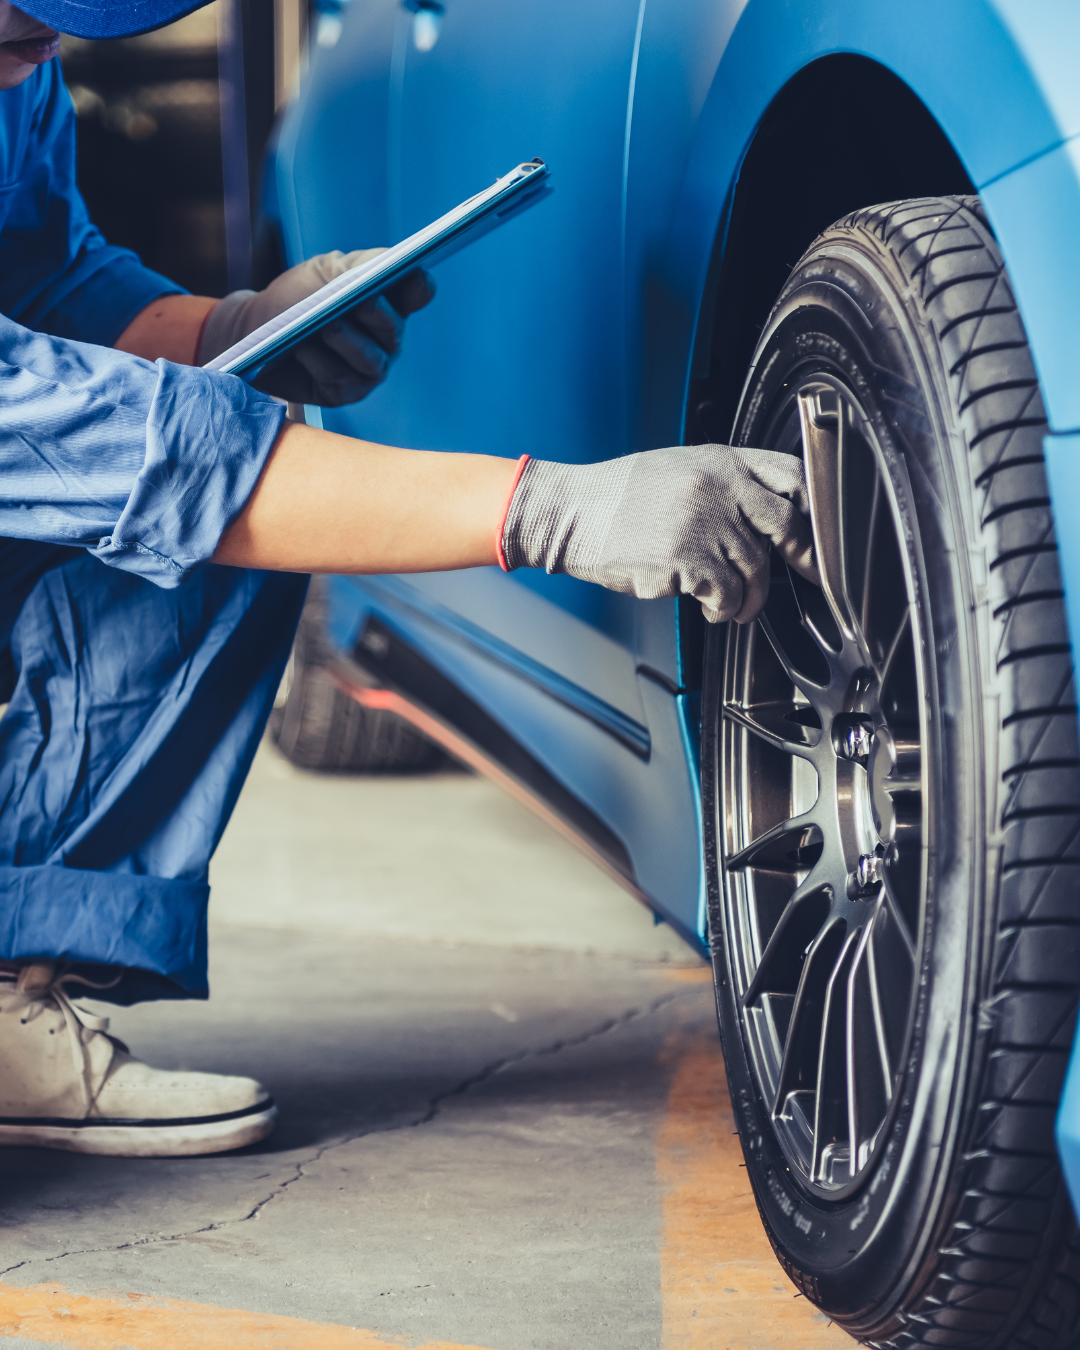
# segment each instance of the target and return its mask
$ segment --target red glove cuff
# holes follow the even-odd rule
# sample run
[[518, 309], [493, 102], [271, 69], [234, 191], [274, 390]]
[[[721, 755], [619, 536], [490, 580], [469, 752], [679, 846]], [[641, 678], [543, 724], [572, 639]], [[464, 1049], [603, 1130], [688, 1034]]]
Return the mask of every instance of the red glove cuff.
[[504, 572], [512, 571], [507, 562], [502, 544], [507, 517], [522, 474], [531, 456], [525, 454], [519, 460], [510, 487], [505, 506], [502, 512], [496, 534], [496, 554], [499, 565]]

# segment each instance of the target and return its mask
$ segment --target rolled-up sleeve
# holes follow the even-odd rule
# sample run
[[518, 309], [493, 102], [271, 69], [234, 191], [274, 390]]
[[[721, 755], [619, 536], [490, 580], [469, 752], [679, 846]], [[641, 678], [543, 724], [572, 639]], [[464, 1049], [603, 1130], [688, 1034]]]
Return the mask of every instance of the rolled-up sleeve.
[[29, 331], [0, 316], [0, 536], [84, 547], [106, 564], [137, 573], [161, 586], [174, 587], [214, 553], [222, 533], [242, 508], [258, 480], [285, 416], [284, 407], [235, 377], [166, 362], [151, 363], [120, 352]]

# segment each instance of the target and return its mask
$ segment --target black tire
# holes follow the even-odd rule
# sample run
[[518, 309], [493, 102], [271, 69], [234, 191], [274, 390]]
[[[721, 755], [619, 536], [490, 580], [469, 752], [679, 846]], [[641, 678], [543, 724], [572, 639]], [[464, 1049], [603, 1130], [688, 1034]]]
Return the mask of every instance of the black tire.
[[325, 632], [325, 591], [319, 578], [312, 580], [283, 684], [268, 724], [271, 737], [288, 760], [299, 767], [327, 772], [406, 772], [433, 769], [445, 761], [443, 751], [396, 713], [364, 707], [339, 688], [328, 669], [330, 647]]
[[825, 231], [795, 268], [764, 330], [739, 410], [735, 442], [799, 453], [806, 441], [820, 562], [835, 603], [776, 563], [764, 621], [708, 634], [703, 709], [703, 790], [717, 1004], [732, 1097], [754, 1193], [776, 1253], [800, 1290], [854, 1336], [872, 1345], [1064, 1350], [1080, 1343], [1080, 1249], [1056, 1154], [1053, 1125], [1072, 1042], [1080, 977], [1080, 750], [1069, 646], [1042, 450], [1045, 419], [1035, 371], [1000, 253], [977, 199], [944, 197], [887, 204], [860, 211]]

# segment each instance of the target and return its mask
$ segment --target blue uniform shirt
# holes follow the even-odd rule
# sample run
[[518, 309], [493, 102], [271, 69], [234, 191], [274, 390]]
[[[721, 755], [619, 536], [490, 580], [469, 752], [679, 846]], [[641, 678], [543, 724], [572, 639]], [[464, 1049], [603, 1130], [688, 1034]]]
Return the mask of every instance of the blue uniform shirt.
[[57, 61], [53, 59], [16, 89], [0, 92], [0, 313], [22, 325], [64, 337], [111, 346], [132, 318], [157, 296], [183, 292], [181, 287], [146, 268], [131, 251], [108, 245], [91, 221], [75, 180], [75, 113]]
[[173, 586], [213, 554], [221, 533], [248, 499], [282, 423], [285, 408], [235, 378], [159, 360], [153, 363], [109, 349], [131, 319], [156, 297], [183, 289], [142, 265], [133, 252], [108, 245], [91, 221], [75, 182], [75, 114], [56, 60], [46, 63], [18, 88], [0, 92], [0, 537], [84, 546], [105, 563], [138, 573], [160, 585]]

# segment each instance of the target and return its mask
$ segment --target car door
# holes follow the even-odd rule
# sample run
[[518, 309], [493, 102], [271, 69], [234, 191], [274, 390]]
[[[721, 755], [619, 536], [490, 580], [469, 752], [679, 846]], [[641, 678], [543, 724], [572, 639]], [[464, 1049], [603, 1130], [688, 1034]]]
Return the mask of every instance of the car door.
[[399, 0], [354, 0], [341, 11], [321, 13], [311, 29], [308, 63], [300, 97], [291, 105], [283, 121], [271, 167], [271, 191], [289, 263], [334, 249], [350, 250], [390, 242], [387, 142], [389, 132], [392, 59], [400, 12]]
[[[410, 323], [407, 352], [385, 390], [356, 408], [326, 414], [325, 426], [409, 446], [586, 461], [625, 451], [620, 255], [623, 147], [637, 0], [611, 0], [584, 7], [561, 0], [517, 0], [514, 4], [453, 0], [443, 12], [398, 4], [386, 73], [386, 230], [392, 239], [411, 232], [522, 160], [539, 154], [552, 166], [554, 190], [549, 200], [439, 267], [437, 302]], [[399, 579], [380, 588], [470, 634], [487, 634], [500, 654], [534, 663], [640, 724], [634, 655], [635, 602], [564, 577], [476, 569], [462, 573]], [[366, 6], [378, 18], [380, 51], [386, 57], [386, 4]], [[345, 35], [355, 47], [349, 15]]]
[[[410, 320], [406, 348], [388, 382], [358, 406], [322, 413], [326, 428], [377, 441], [422, 448], [590, 462], [628, 451], [623, 238], [625, 163], [641, 0], [599, 0], [583, 7], [566, 0], [450, 0], [444, 11], [415, 0], [350, 0], [333, 49], [315, 52], [304, 92], [282, 128], [276, 180], [293, 184], [281, 213], [289, 255], [401, 238], [527, 158], [542, 156], [552, 169], [550, 198], [439, 266], [436, 302]], [[568, 577], [486, 568], [441, 575], [332, 579], [329, 630], [338, 647], [356, 652], [374, 619], [376, 642], [386, 628], [499, 726], [558, 787], [556, 809], [580, 836], [586, 815], [616, 839], [616, 871], [694, 941], [704, 934], [694, 737], [678, 687], [673, 601], [641, 602]]]

